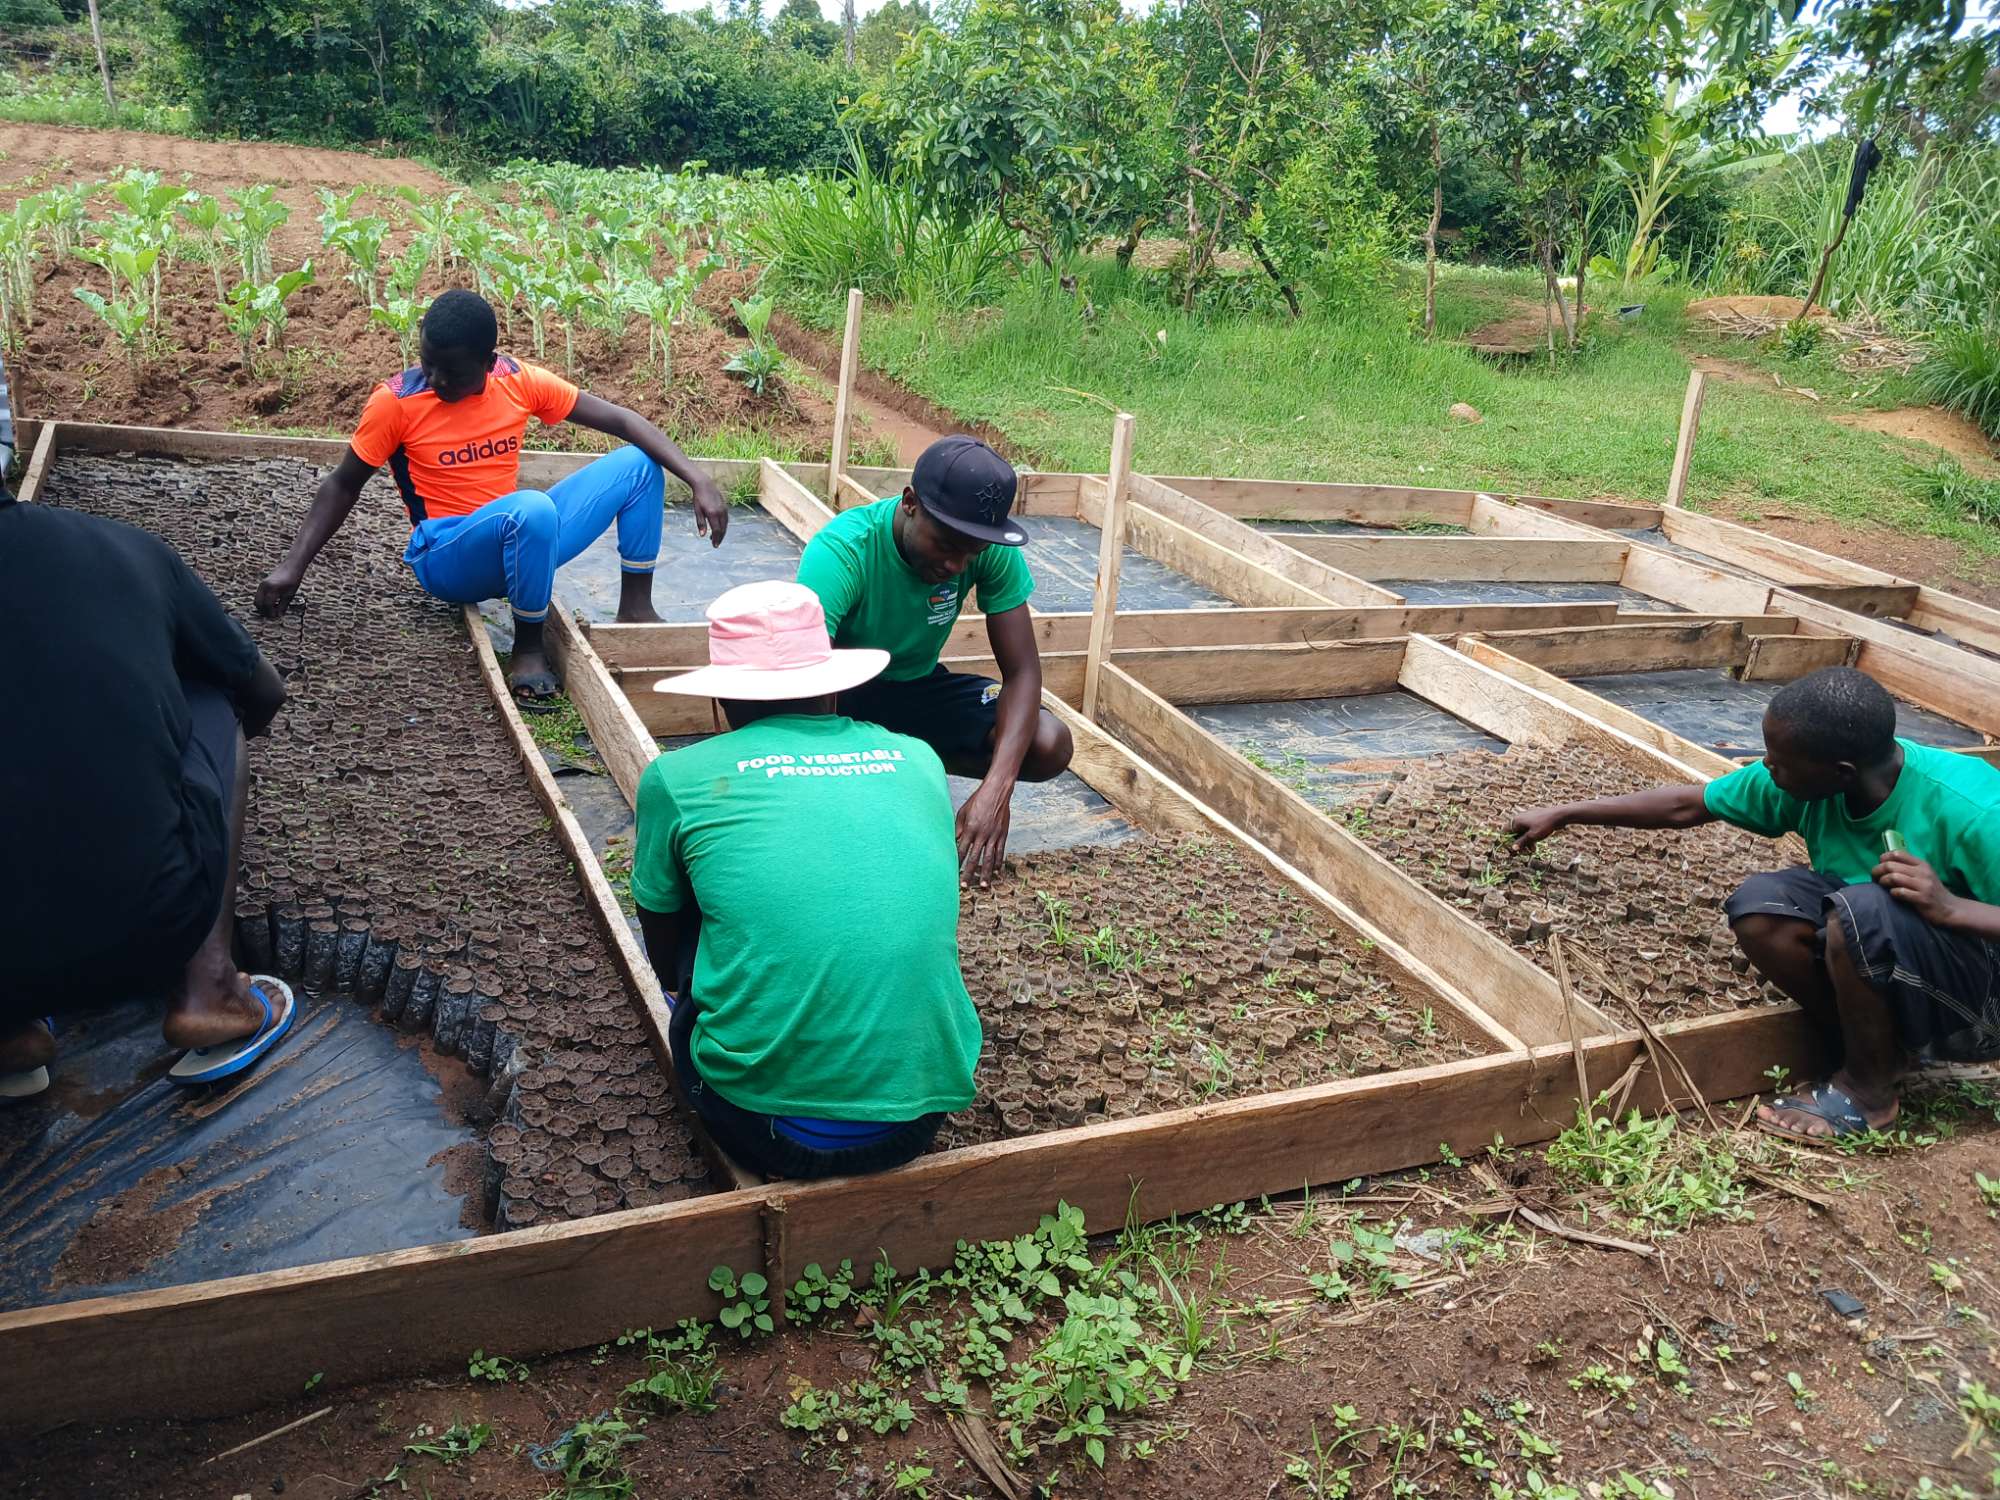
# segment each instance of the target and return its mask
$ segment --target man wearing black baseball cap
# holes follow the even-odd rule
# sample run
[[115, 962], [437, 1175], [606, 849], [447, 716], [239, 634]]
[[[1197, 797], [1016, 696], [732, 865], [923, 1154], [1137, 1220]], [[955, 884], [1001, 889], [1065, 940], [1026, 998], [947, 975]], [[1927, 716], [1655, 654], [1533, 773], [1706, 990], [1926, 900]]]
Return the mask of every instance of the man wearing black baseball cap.
[[[919, 458], [903, 494], [844, 511], [812, 538], [800, 563], [798, 580], [819, 595], [835, 647], [887, 649], [891, 661], [880, 677], [840, 697], [840, 712], [922, 740], [936, 750], [949, 772], [981, 781], [956, 817], [962, 878], [988, 883], [1004, 858], [1013, 787], [1018, 780], [1045, 781], [1068, 767], [1073, 749], [1068, 729], [1040, 706], [1042, 669], [1028, 606], [1034, 583], [1020, 550], [1028, 538], [1010, 514], [1018, 487], [1014, 469], [984, 442], [956, 434], [933, 443]], [[969, 592], [975, 590], [1001, 680], [946, 671], [939, 659]]]

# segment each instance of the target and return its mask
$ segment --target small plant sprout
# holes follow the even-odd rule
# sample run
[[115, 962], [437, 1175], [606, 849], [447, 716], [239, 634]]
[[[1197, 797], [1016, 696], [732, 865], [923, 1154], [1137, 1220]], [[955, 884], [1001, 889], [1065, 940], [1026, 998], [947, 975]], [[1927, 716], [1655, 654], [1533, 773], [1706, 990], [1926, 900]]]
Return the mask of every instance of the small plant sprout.
[[729, 1267], [719, 1266], [711, 1271], [707, 1284], [722, 1297], [723, 1305], [717, 1317], [721, 1326], [737, 1333], [739, 1338], [747, 1339], [758, 1333], [771, 1333], [775, 1326], [766, 1292], [769, 1283], [761, 1273], [747, 1273], [739, 1279]]
[[404, 1446], [404, 1454], [434, 1458], [448, 1467], [476, 1453], [491, 1440], [492, 1432], [488, 1423], [468, 1424], [459, 1420], [440, 1433], [427, 1424], [418, 1425]]
[[468, 1361], [469, 1378], [495, 1383], [528, 1380], [530, 1372], [525, 1363], [495, 1354], [489, 1355], [482, 1349], [474, 1349]]
[[1816, 1393], [1807, 1387], [1801, 1374], [1796, 1371], [1788, 1371], [1785, 1378], [1795, 1407], [1801, 1412], [1811, 1412], [1818, 1398]]

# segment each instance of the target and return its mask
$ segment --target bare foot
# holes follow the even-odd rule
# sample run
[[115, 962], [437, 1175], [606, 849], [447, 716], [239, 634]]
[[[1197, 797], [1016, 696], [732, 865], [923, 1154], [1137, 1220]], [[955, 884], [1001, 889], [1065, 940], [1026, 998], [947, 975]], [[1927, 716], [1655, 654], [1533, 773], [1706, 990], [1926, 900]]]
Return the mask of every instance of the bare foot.
[[652, 604], [653, 572], [621, 572], [619, 603], [615, 618], [618, 623], [661, 623], [661, 618]]
[[[250, 993], [249, 976], [236, 970], [226, 959], [206, 963], [199, 954], [180, 990], [170, 1002], [161, 1032], [170, 1045], [179, 1048], [211, 1047], [253, 1035], [265, 1023], [264, 1009]], [[275, 1008], [281, 1001], [277, 994], [266, 994]]]
[[662, 619], [649, 599], [631, 605], [621, 602], [615, 617], [616, 623], [663, 623]]
[[55, 1041], [47, 1025], [39, 1018], [0, 1030], [0, 1073], [24, 1072], [47, 1065], [55, 1055]]

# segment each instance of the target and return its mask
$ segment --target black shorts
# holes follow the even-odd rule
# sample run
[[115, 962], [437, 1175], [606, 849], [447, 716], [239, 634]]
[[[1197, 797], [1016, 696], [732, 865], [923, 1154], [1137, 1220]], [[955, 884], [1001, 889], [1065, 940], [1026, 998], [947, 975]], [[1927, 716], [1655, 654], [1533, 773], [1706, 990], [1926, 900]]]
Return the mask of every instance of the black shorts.
[[1732, 925], [1748, 915], [1775, 915], [1810, 922], [1823, 937], [1828, 919], [1839, 919], [1848, 949], [1863, 975], [1893, 1004], [1904, 1048], [1920, 1062], [1974, 1062], [2000, 1057], [2000, 943], [1934, 925], [1875, 883], [1849, 885], [1803, 866], [1752, 875], [1728, 898], [1724, 909]]
[[101, 912], [89, 952], [39, 952], [8, 976], [8, 984], [0, 987], [0, 1020], [11, 1021], [113, 1002], [164, 998], [180, 980], [185, 967], [216, 924], [228, 871], [230, 807], [237, 765], [239, 721], [231, 699], [210, 684], [183, 680], [182, 687], [192, 726], [179, 766], [185, 796], [194, 806], [218, 808], [218, 818], [201, 813], [190, 820], [187, 838], [160, 852], [151, 896], [143, 908]]
[[949, 672], [941, 663], [926, 677], [905, 680], [878, 678], [840, 695], [840, 713], [926, 742], [946, 761], [987, 755], [996, 724], [1001, 683], [983, 676]]
[[847, 1145], [831, 1139], [815, 1146], [802, 1138], [804, 1122], [765, 1114], [736, 1106], [703, 1080], [692, 1058], [691, 1046], [700, 1005], [684, 993], [674, 1004], [668, 1042], [675, 1061], [675, 1082], [715, 1144], [735, 1162], [764, 1176], [798, 1180], [869, 1174], [905, 1164], [929, 1148], [947, 1117], [939, 1112], [908, 1121], [885, 1126], [867, 1141]]

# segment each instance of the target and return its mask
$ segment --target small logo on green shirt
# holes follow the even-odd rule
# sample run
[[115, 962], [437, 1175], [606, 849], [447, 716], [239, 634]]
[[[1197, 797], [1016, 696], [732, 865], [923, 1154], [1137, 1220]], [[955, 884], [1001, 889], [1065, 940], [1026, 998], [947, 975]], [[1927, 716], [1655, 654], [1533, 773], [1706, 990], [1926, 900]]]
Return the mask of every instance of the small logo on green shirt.
[[931, 590], [927, 599], [928, 610], [927, 623], [949, 625], [955, 622], [958, 609], [959, 581], [954, 579], [938, 585]]

